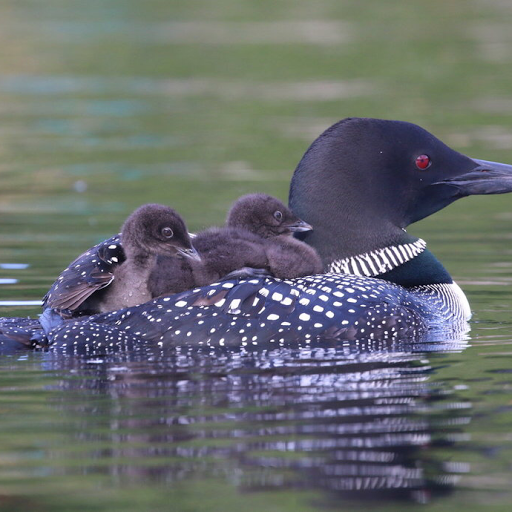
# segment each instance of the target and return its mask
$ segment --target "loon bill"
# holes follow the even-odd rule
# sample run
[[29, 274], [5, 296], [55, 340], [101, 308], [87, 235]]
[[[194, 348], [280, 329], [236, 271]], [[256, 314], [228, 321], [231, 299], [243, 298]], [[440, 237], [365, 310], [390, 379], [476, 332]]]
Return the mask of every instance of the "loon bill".
[[[424, 129], [407, 122], [360, 118], [347, 118], [330, 127], [315, 140], [299, 163], [291, 181], [289, 203], [292, 212], [314, 228], [296, 235], [317, 251], [328, 274], [285, 280], [266, 278], [228, 281], [157, 299], [141, 305], [55, 326], [49, 321], [48, 339], [50, 346], [69, 351], [95, 352], [142, 342], [170, 345], [183, 343], [216, 344], [302, 343], [314, 339], [345, 341], [407, 337], [414, 339], [424, 336], [432, 326], [457, 331], [470, 317], [470, 308], [463, 293], [423, 241], [408, 234], [405, 227], [434, 213], [460, 198], [468, 195], [512, 192], [512, 166], [470, 158], [450, 148]], [[10, 323], [0, 323], [4, 338], [8, 336]], [[108, 245], [121, 249], [117, 239]], [[95, 259], [94, 247], [86, 258]], [[37, 324], [30, 333], [36, 334]]]

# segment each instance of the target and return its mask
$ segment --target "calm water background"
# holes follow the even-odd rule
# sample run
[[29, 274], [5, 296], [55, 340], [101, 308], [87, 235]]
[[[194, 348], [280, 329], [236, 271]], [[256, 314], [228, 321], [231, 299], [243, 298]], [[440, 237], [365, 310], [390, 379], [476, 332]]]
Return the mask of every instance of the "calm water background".
[[[337, 0], [294, 1], [204, 0], [0, 0], [0, 263], [28, 264], [27, 268], [0, 267], [0, 301], [38, 301], [61, 270], [80, 252], [117, 231], [128, 212], [144, 202], [164, 202], [182, 211], [193, 231], [222, 221], [229, 203], [244, 192], [265, 191], [285, 199], [292, 170], [311, 141], [334, 121], [349, 115], [402, 119], [417, 122], [460, 151], [481, 158], [512, 163], [512, 3], [504, 0], [361, 1]], [[512, 199], [508, 196], [468, 198], [409, 229], [424, 239], [466, 291], [475, 314], [468, 339], [418, 346], [304, 347], [276, 351], [204, 352], [185, 347], [178, 351], [125, 355], [110, 359], [78, 360], [39, 354], [0, 358], [0, 510], [103, 510], [248, 511], [375, 510], [427, 510], [508, 510], [512, 501]], [[1, 306], [0, 316], [37, 315], [38, 306]]]

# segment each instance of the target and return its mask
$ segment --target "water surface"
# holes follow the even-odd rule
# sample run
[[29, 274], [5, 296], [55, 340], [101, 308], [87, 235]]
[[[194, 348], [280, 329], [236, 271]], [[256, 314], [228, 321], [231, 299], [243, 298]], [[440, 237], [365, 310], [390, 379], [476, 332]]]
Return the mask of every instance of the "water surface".
[[[479, 158], [512, 162], [512, 53], [509, 29], [512, 11], [507, 2], [473, 0], [419, 2], [328, 0], [297, 2], [126, 0], [0, 0], [0, 315], [38, 315], [38, 302], [61, 270], [80, 252], [116, 232], [129, 211], [146, 201], [167, 203], [182, 212], [193, 231], [222, 221], [230, 202], [243, 193], [260, 190], [285, 199], [292, 170], [311, 141], [334, 121], [349, 115], [395, 118], [419, 123], [460, 151]], [[400, 339], [388, 346], [372, 344], [208, 351], [190, 347], [86, 359], [32, 353], [0, 359], [0, 510], [191, 510], [407, 510], [426, 505], [431, 510], [509, 510], [512, 475], [512, 212], [510, 196], [468, 198], [409, 229], [425, 240], [466, 292], [475, 314], [469, 335], [461, 339], [412, 345]]]

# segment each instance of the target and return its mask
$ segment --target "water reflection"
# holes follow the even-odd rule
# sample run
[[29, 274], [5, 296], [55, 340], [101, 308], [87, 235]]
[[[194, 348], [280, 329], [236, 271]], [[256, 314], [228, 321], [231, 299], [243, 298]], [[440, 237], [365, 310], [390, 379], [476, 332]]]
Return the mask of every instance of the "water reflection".
[[[88, 359], [46, 354], [45, 366], [61, 375], [56, 389], [64, 390], [55, 406], [62, 415], [71, 416], [81, 425], [69, 443], [85, 445], [89, 455], [80, 461], [89, 473], [106, 464], [113, 475], [131, 480], [173, 482], [186, 478], [204, 478], [221, 475], [238, 488], [251, 491], [290, 488], [330, 491], [356, 500], [404, 498], [425, 502], [435, 493], [451, 489], [457, 479], [457, 473], [468, 469], [452, 460], [446, 465], [437, 449], [457, 444], [464, 437], [463, 426], [469, 422], [469, 403], [458, 401], [454, 390], [434, 386], [428, 381], [434, 370], [423, 352], [404, 351], [404, 347], [375, 351], [368, 345], [356, 350], [352, 347], [332, 347], [284, 348], [258, 351], [178, 349], [171, 353], [147, 351], [129, 356]], [[462, 350], [462, 343], [450, 343], [451, 350]], [[94, 449], [99, 444], [108, 448]]]

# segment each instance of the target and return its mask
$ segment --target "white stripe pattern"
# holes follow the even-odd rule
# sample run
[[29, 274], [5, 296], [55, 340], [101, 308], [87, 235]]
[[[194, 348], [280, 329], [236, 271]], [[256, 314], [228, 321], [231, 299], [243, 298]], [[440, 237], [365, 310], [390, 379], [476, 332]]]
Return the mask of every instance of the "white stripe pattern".
[[416, 293], [420, 293], [426, 296], [429, 303], [437, 303], [436, 312], [441, 313], [446, 318], [467, 321], [471, 318], [471, 310], [467, 298], [456, 282], [449, 283], [424, 285], [415, 287], [409, 290]]
[[426, 241], [419, 239], [411, 243], [387, 247], [366, 253], [331, 262], [328, 268], [328, 272], [341, 273], [359, 275], [370, 277], [375, 277], [391, 270], [411, 260], [425, 250], [426, 246]]

